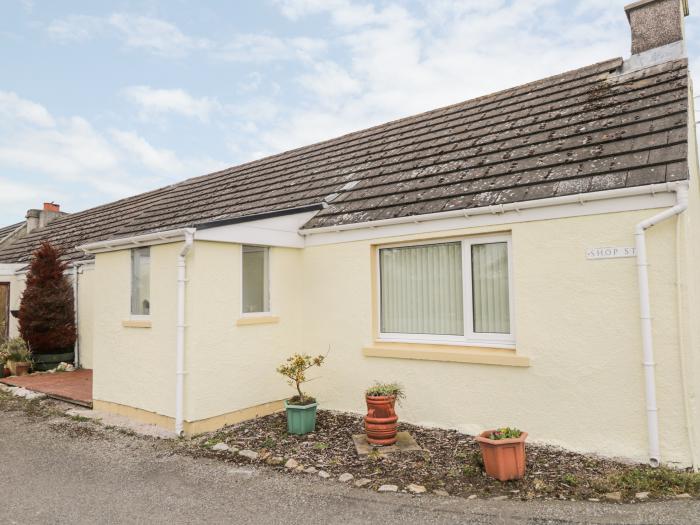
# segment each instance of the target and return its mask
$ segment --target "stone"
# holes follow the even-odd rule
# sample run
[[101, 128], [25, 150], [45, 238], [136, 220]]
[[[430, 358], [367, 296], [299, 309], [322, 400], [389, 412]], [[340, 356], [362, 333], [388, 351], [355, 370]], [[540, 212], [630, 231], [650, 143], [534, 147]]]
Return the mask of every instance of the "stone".
[[644, 500], [648, 499], [650, 493], [648, 492], [639, 492], [635, 494], [635, 498], [640, 500]]
[[357, 487], [363, 487], [371, 483], [371, 480], [366, 478], [362, 478], [362, 479], [357, 480], [354, 482], [354, 486]]
[[319, 471], [318, 472], [318, 476], [322, 478], [323, 479], [327, 479], [331, 477], [331, 476], [328, 472], [321, 470]]
[[295, 460], [291, 458], [287, 460], [284, 466], [288, 469], [294, 469], [299, 466], [299, 463]]
[[344, 483], [349, 481], [353, 479], [354, 477], [352, 474], [348, 473], [344, 473], [340, 475], [338, 479], [339, 481]]
[[500, 496], [497, 496], [490, 498], [492, 501], [503, 501], [508, 499], [508, 496], [504, 495]]
[[378, 488], [378, 492], [396, 492], [398, 491], [398, 487], [397, 485], [385, 484], [386, 485], [382, 485]]
[[272, 456], [274, 457], [270, 457], [267, 461], [268, 464], [276, 466], [280, 465], [284, 463], [284, 458], [283, 458], [279, 456]]
[[598, 502], [601, 500], [598, 498], [588, 498], [588, 501], [593, 502]]
[[227, 444], [222, 442], [223, 443], [218, 443], [211, 447], [211, 450], [216, 451], [227, 451], [231, 448]]
[[691, 498], [691, 495], [687, 493], [683, 493], [675, 496], [676, 499], [687, 499]]
[[258, 458], [259, 454], [256, 452], [249, 450], [245, 449], [238, 452], [239, 455], [247, 458], [251, 460], [255, 460]]
[[294, 471], [300, 473], [304, 472], [304, 468], [306, 468], [302, 465], [300, 465], [296, 467], [295, 466]]
[[304, 470], [304, 472], [310, 474], [314, 474], [318, 472], [318, 471], [315, 467], [311, 466]]
[[617, 491], [615, 492], [611, 492], [604, 495], [605, 499], [609, 501], [619, 502], [622, 501], [622, 496], [621, 492]]
[[449, 493], [446, 491], [442, 489], [437, 489], [433, 490], [433, 492], [435, 495], [442, 496], [444, 497], [449, 496]]
[[410, 492], [414, 494], [421, 494], [426, 492], [426, 488], [424, 486], [412, 483], [407, 486], [406, 489]]
[[473, 494], [467, 497], [468, 500], [473, 500], [478, 498], [479, 497], [475, 494]]

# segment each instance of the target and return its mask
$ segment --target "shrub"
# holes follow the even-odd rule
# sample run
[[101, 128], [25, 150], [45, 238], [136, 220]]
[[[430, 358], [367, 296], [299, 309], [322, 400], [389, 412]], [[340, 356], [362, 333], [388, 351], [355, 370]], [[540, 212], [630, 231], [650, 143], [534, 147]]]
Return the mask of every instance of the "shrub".
[[404, 389], [402, 385], [396, 382], [392, 383], [383, 383], [375, 382], [373, 386], [369, 387], [366, 391], [366, 395], [371, 397], [380, 396], [390, 396], [395, 398], [399, 403], [406, 397]]
[[326, 356], [320, 355], [314, 357], [304, 354], [295, 354], [286, 359], [286, 364], [281, 365], [277, 368], [277, 372], [288, 378], [288, 384], [296, 388], [298, 395], [287, 401], [291, 404], [300, 405], [310, 404], [316, 402], [315, 398], [308, 396], [302, 392], [301, 385], [307, 381], [306, 372], [311, 368], [315, 366], [321, 366]]
[[61, 251], [44, 241], [34, 253], [26, 281], [26, 288], [22, 296], [18, 317], [20, 333], [33, 353], [50, 353], [68, 351], [73, 347], [76, 337], [73, 290], [70, 282], [64, 274], [68, 264], [60, 260]]
[[489, 439], [496, 440], [519, 438], [523, 432], [516, 428], [504, 427], [496, 430], [489, 435]]
[[3, 364], [8, 361], [19, 362], [31, 362], [31, 354], [24, 340], [18, 337], [8, 340], [0, 346], [0, 360]]

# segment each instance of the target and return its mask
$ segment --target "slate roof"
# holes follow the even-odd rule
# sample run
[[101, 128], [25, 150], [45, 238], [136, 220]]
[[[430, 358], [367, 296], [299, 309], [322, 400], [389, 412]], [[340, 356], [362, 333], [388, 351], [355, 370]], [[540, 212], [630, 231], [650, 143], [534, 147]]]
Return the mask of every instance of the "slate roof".
[[687, 148], [688, 72], [685, 58], [624, 75], [618, 74], [623, 59], [616, 58], [504, 91], [396, 121], [189, 180], [174, 185], [59, 218], [25, 238], [0, 249], [0, 262], [24, 262], [41, 239], [49, 239], [66, 249], [69, 259], [85, 258], [73, 248], [84, 243], [316, 204], [325, 200], [330, 204], [303, 227], [310, 228], [369, 221], [650, 184], [687, 178]]
[[16, 230], [22, 225], [24, 224], [24, 222], [20, 222], [15, 224], [3, 227], [0, 227], [0, 243], [2, 243], [5, 238], [11, 234]]

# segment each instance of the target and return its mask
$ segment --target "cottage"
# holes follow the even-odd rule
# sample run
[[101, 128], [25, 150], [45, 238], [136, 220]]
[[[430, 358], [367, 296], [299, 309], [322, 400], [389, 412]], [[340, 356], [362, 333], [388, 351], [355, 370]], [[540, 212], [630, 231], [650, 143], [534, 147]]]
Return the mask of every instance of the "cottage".
[[289, 391], [274, 369], [291, 352], [331, 353], [313, 389], [323, 408], [361, 412], [363, 389], [375, 379], [401, 381], [409, 395], [400, 413], [404, 420], [474, 432], [505, 423], [527, 429], [532, 439], [580, 451], [687, 466], [700, 466], [700, 293], [700, 195], [693, 101], [682, 30], [688, 3], [677, 0], [642, 0], [626, 7], [632, 35], [632, 56], [615, 58], [549, 78], [200, 177], [78, 213], [57, 215], [37, 226], [34, 212], [25, 224], [8, 228], [0, 245], [0, 280], [10, 285], [8, 307], [15, 308], [22, 289], [22, 271], [39, 241], [48, 239], [64, 248], [73, 268], [78, 299], [80, 364], [94, 370], [94, 406], [191, 434], [278, 410]]

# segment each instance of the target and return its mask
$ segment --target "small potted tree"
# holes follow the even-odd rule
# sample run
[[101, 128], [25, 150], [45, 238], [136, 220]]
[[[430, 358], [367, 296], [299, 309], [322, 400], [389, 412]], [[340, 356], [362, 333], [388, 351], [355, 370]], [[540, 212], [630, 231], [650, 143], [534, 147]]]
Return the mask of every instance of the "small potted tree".
[[31, 367], [31, 355], [25, 341], [18, 337], [9, 340], [0, 347], [0, 352], [5, 358], [5, 365], [9, 370], [11, 375], [26, 375]]
[[314, 357], [304, 354], [294, 354], [286, 360], [286, 363], [279, 366], [277, 372], [288, 378], [288, 383], [296, 388], [298, 394], [284, 401], [287, 420], [288, 433], [302, 435], [315, 431], [317, 403], [316, 399], [303, 393], [300, 386], [307, 381], [306, 372], [314, 366], [320, 367], [326, 357], [322, 355]]
[[397, 383], [376, 383], [365, 391], [365, 395], [368, 412], [364, 419], [367, 438], [368, 443], [382, 446], [393, 445], [397, 441], [398, 417], [395, 411], [395, 403], [405, 398], [405, 393], [402, 386]]
[[505, 427], [497, 429], [485, 431], [475, 438], [480, 446], [485, 470], [488, 475], [502, 481], [520, 479], [524, 476], [526, 468], [525, 443], [528, 434], [515, 428]]
[[73, 287], [65, 273], [67, 269], [67, 263], [61, 260], [62, 252], [48, 242], [43, 242], [33, 254], [26, 280], [26, 288], [22, 295], [18, 315], [19, 331], [34, 356], [36, 369], [44, 371], [52, 369], [61, 362], [72, 362], [74, 358], [73, 348], [76, 340]]

